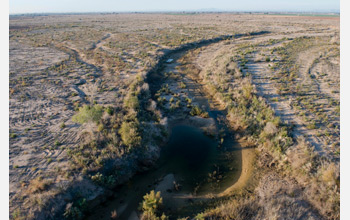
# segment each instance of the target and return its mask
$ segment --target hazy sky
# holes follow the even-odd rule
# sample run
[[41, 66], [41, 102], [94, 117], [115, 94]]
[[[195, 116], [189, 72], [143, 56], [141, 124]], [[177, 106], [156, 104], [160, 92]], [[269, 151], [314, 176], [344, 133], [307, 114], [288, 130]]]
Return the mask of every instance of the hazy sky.
[[170, 0], [89, 0], [10, 0], [10, 13], [23, 13], [46, 12], [87, 12], [140, 11], [178, 11], [201, 10], [221, 10], [244, 11], [301, 11], [324, 12], [339, 12], [340, 7], [339, 0]]

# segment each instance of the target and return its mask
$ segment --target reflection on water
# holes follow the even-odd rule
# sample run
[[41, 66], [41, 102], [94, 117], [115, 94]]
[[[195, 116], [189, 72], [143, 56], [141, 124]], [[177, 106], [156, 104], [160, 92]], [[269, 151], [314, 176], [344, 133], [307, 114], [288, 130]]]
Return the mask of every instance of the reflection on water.
[[[115, 199], [108, 201], [102, 206], [96, 209], [88, 219], [110, 219], [110, 213], [115, 210], [120, 214], [118, 219], [128, 219], [131, 214], [136, 211], [144, 195], [150, 191], [155, 189], [160, 179], [170, 173], [174, 174], [177, 183], [181, 184], [181, 194], [196, 195], [204, 195], [210, 193], [218, 193], [223, 191], [237, 181], [241, 172], [241, 151], [237, 143], [234, 142], [230, 132], [223, 133], [223, 143], [219, 144], [219, 141], [204, 135], [202, 131], [195, 127], [184, 125], [177, 125], [172, 128], [171, 135], [168, 143], [162, 149], [160, 158], [154, 168], [146, 172], [136, 175], [127, 183], [115, 190]], [[192, 208], [188, 208], [189, 204], [186, 199], [186, 207], [177, 209], [176, 215], [180, 216], [184, 214], [188, 215], [199, 211]], [[169, 209], [174, 208], [174, 204], [167, 203], [163, 205]], [[170, 194], [176, 196], [175, 192]]]
[[161, 162], [160, 166], [166, 166], [169, 173], [172, 173], [184, 180], [183, 183], [191, 188], [195, 187], [198, 182], [206, 178], [211, 169], [212, 164], [214, 163], [217, 156], [217, 141], [206, 136], [197, 128], [186, 126], [177, 126], [172, 129], [171, 137], [168, 144], [162, 150], [162, 155], [160, 161]]
[[197, 128], [184, 125], [178, 125], [173, 128], [169, 142], [162, 150], [159, 166], [164, 168], [166, 167], [167, 173], [173, 173], [177, 179], [182, 180], [181, 183], [185, 190], [192, 192], [199, 185], [198, 192], [210, 190], [211, 192], [224, 190], [226, 182], [231, 185], [235, 176], [233, 171], [239, 171], [239, 164], [240, 160], [239, 156], [240, 152], [235, 151], [235, 143], [228, 137], [225, 139], [223, 145], [219, 145], [218, 141], [214, 139], [204, 135], [202, 131]]

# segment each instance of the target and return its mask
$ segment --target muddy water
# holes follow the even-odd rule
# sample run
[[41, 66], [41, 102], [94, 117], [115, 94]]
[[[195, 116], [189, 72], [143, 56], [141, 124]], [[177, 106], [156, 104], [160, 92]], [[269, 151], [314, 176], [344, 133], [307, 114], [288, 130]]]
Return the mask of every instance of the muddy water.
[[197, 128], [184, 125], [180, 125], [173, 127], [170, 139], [167, 145], [163, 149], [162, 155], [160, 159], [160, 167], [166, 167], [167, 173], [173, 173], [176, 179], [181, 179], [182, 185], [186, 190], [192, 190], [201, 182], [206, 179], [213, 165], [216, 161], [218, 155], [217, 142], [211, 138], [207, 137]]
[[[110, 219], [111, 212], [115, 210], [118, 214], [118, 219], [137, 219], [139, 205], [142, 200], [144, 195], [152, 190], [158, 189], [162, 189], [163, 205], [163, 211], [173, 219], [189, 216], [193, 217], [193, 215], [204, 210], [206, 202], [216, 196], [224, 194], [235, 185], [241, 185], [241, 180], [244, 173], [242, 169], [243, 164], [248, 164], [241, 158], [250, 150], [245, 150], [233, 139], [233, 132], [225, 125], [225, 111], [215, 107], [210, 98], [206, 97], [200, 84], [188, 78], [186, 82], [189, 94], [194, 98], [194, 102], [206, 108], [210, 118], [214, 119], [217, 129], [220, 133], [219, 138], [208, 137], [199, 129], [185, 119], [170, 123], [170, 138], [167, 144], [162, 148], [160, 157], [155, 167], [149, 171], [136, 175], [126, 184], [115, 190], [113, 198], [95, 210], [91, 211], [92, 215], [87, 219]], [[163, 71], [172, 71], [176, 72], [177, 60], [183, 53], [177, 53], [170, 57], [175, 61], [170, 64], [166, 64], [158, 74], [156, 81], [162, 81], [161, 76]], [[159, 87], [161, 85], [151, 85], [152, 89]], [[174, 180], [179, 189], [177, 191], [174, 186]]]
[[139, 204], [142, 200], [143, 195], [154, 189], [161, 184], [162, 178], [169, 174], [173, 174], [176, 182], [180, 187], [180, 191], [175, 191], [172, 183], [169, 189], [174, 191], [165, 195], [164, 202], [164, 207], [167, 213], [173, 218], [190, 215], [199, 211], [194, 203], [197, 197], [207, 201], [206, 195], [221, 192], [233, 184], [238, 178], [240, 174], [241, 151], [238, 144], [232, 145], [233, 141], [231, 138], [226, 138], [223, 144], [219, 145], [218, 141], [213, 138], [204, 135], [202, 131], [197, 128], [182, 124], [173, 126], [171, 136], [167, 145], [163, 147], [160, 157], [155, 168], [144, 173], [137, 175], [126, 184], [115, 191], [115, 196], [100, 207], [93, 211], [91, 216], [87, 219], [110, 219], [111, 212], [116, 210], [120, 219], [131, 219], [136, 215]]
[[210, 193], [216, 193], [222, 191], [232, 184], [232, 182], [238, 175], [240, 171], [239, 167], [240, 157], [239, 147], [237, 144], [229, 146], [230, 139], [227, 139], [223, 145], [219, 145], [218, 141], [214, 139], [204, 135], [202, 131], [197, 128], [185, 125], [178, 125], [172, 128], [172, 134], [168, 144], [163, 148], [161, 157], [159, 161], [159, 166], [164, 167], [167, 173], [173, 173], [176, 179], [181, 185], [183, 191], [195, 195], [204, 195]]

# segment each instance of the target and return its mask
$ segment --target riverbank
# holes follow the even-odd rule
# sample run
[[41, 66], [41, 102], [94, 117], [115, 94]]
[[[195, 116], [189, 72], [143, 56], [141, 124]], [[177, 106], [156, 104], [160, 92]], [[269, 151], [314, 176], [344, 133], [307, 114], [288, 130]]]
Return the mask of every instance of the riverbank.
[[[162, 72], [157, 72], [158, 78], [157, 82], [163, 82], [157, 85], [149, 84], [151, 88], [157, 87], [161, 89], [153, 92], [153, 99], [157, 101], [157, 105], [161, 110], [161, 114], [165, 121], [164, 123], [167, 128], [170, 144], [173, 136], [173, 130], [184, 125], [183, 129], [189, 126], [200, 130], [210, 137], [215, 145], [213, 151], [217, 149], [224, 151], [222, 156], [227, 158], [222, 161], [209, 162], [209, 165], [213, 163], [214, 167], [208, 167], [204, 173], [205, 181], [196, 185], [189, 186], [180, 170], [173, 174], [172, 166], [182, 167], [181, 161], [178, 158], [170, 167], [167, 163], [173, 153], [166, 159], [161, 157], [155, 167], [143, 174], [139, 174], [134, 178], [131, 179], [130, 188], [123, 187], [117, 190], [116, 195], [118, 199], [108, 202], [107, 208], [98, 209], [89, 219], [94, 219], [98, 218], [105, 219], [109, 218], [108, 214], [116, 210], [120, 217], [126, 219], [138, 212], [138, 205], [142, 200], [143, 195], [153, 189], [160, 189], [163, 193], [165, 213], [171, 216], [171, 219], [183, 216], [194, 215], [205, 207], [205, 204], [216, 198], [228, 195], [228, 191], [222, 192], [225, 190], [238, 190], [244, 187], [253, 171], [252, 164], [255, 155], [254, 150], [250, 147], [242, 146], [236, 142], [232, 130], [227, 127], [224, 118], [226, 113], [216, 107], [208, 97], [202, 86], [190, 78], [185, 76], [179, 69], [178, 59], [182, 57], [183, 50], [166, 57], [174, 61], [171, 63], [162, 63]], [[209, 149], [198, 149], [191, 153], [191, 145], [187, 146], [182, 139], [182, 143], [185, 147], [184, 152], [181, 151], [181, 140], [173, 150], [182, 152], [178, 155], [185, 155], [192, 154], [188, 160], [194, 162], [201, 153], [212, 154]], [[198, 106], [203, 114], [206, 113], [205, 117], [191, 113], [194, 106]], [[208, 184], [207, 180], [208, 174], [212, 175], [210, 181], [223, 182], [219, 184], [215, 183], [213, 188], [213, 183]], [[173, 103], [178, 103], [177, 109], [171, 109]], [[177, 140], [187, 134], [186, 133], [181, 134], [177, 134]], [[179, 192], [175, 189], [177, 184], [182, 187]], [[162, 152], [167, 150], [167, 146], [165, 144], [162, 148]], [[228, 163], [230, 167], [226, 167], [221, 163]], [[244, 145], [244, 140], [242, 139], [240, 144]], [[185, 173], [188, 168], [183, 168]], [[188, 174], [187, 178], [192, 175], [194, 174]], [[191, 139], [196, 136], [187, 137]], [[195, 164], [188, 166], [192, 168]], [[209, 139], [203, 143], [208, 143]], [[178, 79], [181, 79], [182, 85]], [[223, 169], [223, 171], [219, 170], [214, 169]], [[224, 150], [228, 150], [227, 154]]]

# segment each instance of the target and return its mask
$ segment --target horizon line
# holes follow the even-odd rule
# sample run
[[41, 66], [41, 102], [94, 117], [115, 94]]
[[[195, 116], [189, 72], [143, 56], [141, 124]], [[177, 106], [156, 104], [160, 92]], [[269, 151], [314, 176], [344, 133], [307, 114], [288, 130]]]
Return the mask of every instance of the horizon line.
[[310, 13], [311, 14], [339, 14], [340, 16], [340, 11], [335, 10], [323, 11], [318, 10], [316, 11], [293, 11], [273, 10], [269, 11], [269, 10], [254, 11], [238, 10], [219, 10], [215, 9], [209, 10], [204, 9], [200, 9], [198, 10], [157, 10], [151, 11], [153, 10], [145, 11], [101, 11], [73, 12], [75, 11], [67, 12], [23, 12], [9, 13], [10, 17], [12, 15], [58, 15], [67, 14], [65, 15], [73, 14], [71, 15], [78, 14], [112, 14], [119, 13], [123, 14], [134, 13], [144, 13], [148, 14], [155, 13], [275, 13], [306, 14]]

